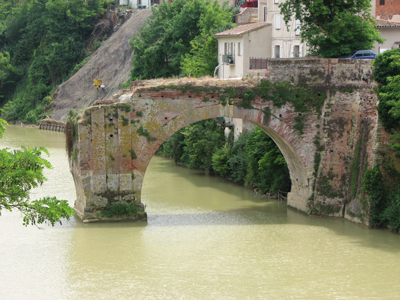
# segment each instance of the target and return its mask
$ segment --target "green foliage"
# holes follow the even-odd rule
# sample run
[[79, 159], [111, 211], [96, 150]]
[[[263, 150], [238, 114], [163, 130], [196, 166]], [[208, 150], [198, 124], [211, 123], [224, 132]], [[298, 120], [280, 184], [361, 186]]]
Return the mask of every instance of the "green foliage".
[[290, 190], [289, 172], [285, 161], [280, 151], [272, 139], [261, 129], [257, 127], [256, 129], [251, 132], [245, 146], [247, 165], [247, 174], [245, 178], [246, 184], [256, 186], [264, 193], [267, 192], [286, 191]]
[[371, 169], [366, 171], [362, 182], [362, 186], [365, 192], [369, 195], [370, 201], [370, 218], [371, 226], [382, 226], [386, 225], [384, 214], [385, 209], [387, 206], [387, 197], [386, 193], [382, 179], [382, 175], [379, 170], [379, 166], [375, 166], [375, 167]]
[[[34, 201], [30, 201], [30, 190], [42, 184], [46, 179], [43, 174], [44, 168], [53, 168], [47, 160], [41, 157], [43, 153], [49, 155], [48, 151], [43, 148], [28, 148], [22, 147], [22, 150], [9, 151], [8, 149], [0, 149], [0, 214], [2, 209], [10, 210], [17, 209], [23, 214], [23, 224], [26, 226], [31, 224], [34, 225], [45, 223], [49, 223], [53, 226], [63, 218], [69, 219], [71, 215], [75, 214], [74, 210], [68, 206], [67, 200], [58, 200], [54, 197], [47, 197]], [[0, 136], [4, 129], [0, 125]], [[0, 124], [5, 124], [3, 120], [0, 119]]]
[[128, 119], [123, 116], [121, 116], [122, 120], [122, 124], [123, 126], [127, 126], [129, 123], [129, 119]]
[[347, 56], [358, 50], [367, 49], [371, 49], [376, 41], [382, 43], [383, 41], [378, 32], [374, 27], [375, 22], [369, 12], [371, 5], [369, 0], [349, 1], [304, 0], [294, 1], [287, 0], [286, 2], [280, 4], [281, 12], [287, 25], [291, 21], [293, 17], [301, 22], [301, 35], [302, 41], [306, 41], [310, 49], [310, 54], [327, 58]]
[[210, 36], [214, 29], [222, 25], [231, 23], [232, 15], [226, 8], [221, 8], [218, 2], [212, 2], [209, 0], [175, 0], [169, 3], [165, 1], [153, 9], [153, 15], [141, 29], [139, 34], [134, 37], [130, 42], [135, 55], [133, 57], [131, 75], [132, 80], [148, 79], [155, 78], [176, 76], [181, 73], [182, 61], [186, 60], [184, 67], [185, 73], [200, 76], [203, 74], [209, 73], [216, 60], [216, 41]]
[[184, 150], [185, 142], [184, 144], [185, 137], [182, 132], [183, 132], [183, 128], [174, 134], [169, 138], [161, 145], [157, 151], [157, 155], [158, 154], [165, 157], [171, 158], [178, 164], [184, 164], [184, 159], [183, 161], [184, 154]]
[[250, 136], [250, 132], [246, 131], [245, 133], [240, 135], [238, 139], [232, 146], [230, 150], [230, 155], [228, 163], [230, 170], [230, 175], [231, 179], [235, 182], [244, 182], [247, 174], [247, 167], [248, 165], [246, 149], [245, 150], [246, 143]]
[[189, 168], [198, 169], [212, 170], [212, 159], [213, 153], [224, 145], [225, 140], [223, 130], [213, 119], [198, 122], [194, 125], [185, 127], [182, 133], [185, 137], [185, 148], [184, 146], [185, 153], [189, 159], [187, 161], [187, 165]]
[[156, 138], [151, 136], [149, 131], [146, 129], [142, 127], [144, 126], [140, 126], [137, 130], [137, 133], [141, 136], [145, 136], [148, 142], [151, 142], [156, 140]]
[[314, 175], [316, 178], [319, 167], [321, 159], [321, 154], [319, 152], [315, 152], [314, 163]]
[[[393, 133], [391, 143], [392, 149], [396, 151], [396, 155], [400, 157], [400, 95], [400, 48], [386, 51], [375, 58], [373, 74], [374, 78], [380, 85], [375, 88], [379, 101], [378, 107], [379, 117], [385, 127]], [[382, 165], [386, 173], [384, 179], [377, 165], [371, 170], [366, 171], [363, 180], [363, 188], [370, 198], [370, 218], [372, 226], [381, 227], [387, 227], [398, 232], [400, 231], [400, 191], [398, 181], [398, 172], [390, 165]]]
[[105, 0], [35, 0], [36, 1], [11, 1], [13, 6], [11, 15], [2, 15], [2, 1], [0, 1], [0, 20], [4, 26], [2, 31], [0, 28], [0, 52], [9, 53], [10, 57], [5, 64], [3, 76], [4, 80], [1, 92], [4, 98], [0, 103], [4, 105], [0, 114], [10, 121], [19, 120], [28, 123], [35, 123], [46, 116], [52, 105], [51, 100], [47, 97], [56, 85], [66, 79], [85, 63], [84, 59], [87, 55], [84, 48], [94, 26], [103, 11]]
[[387, 227], [397, 232], [400, 232], [400, 190], [396, 191], [392, 192], [389, 197], [389, 203], [383, 213], [383, 219], [387, 221]]
[[296, 125], [295, 123], [294, 129], [298, 130], [301, 135], [305, 132], [303, 132], [304, 125], [303, 120], [304, 120], [304, 116], [296, 116], [295, 119]]
[[391, 50], [386, 51], [376, 57], [373, 63], [374, 66], [373, 73], [374, 80], [378, 83], [383, 85], [387, 85], [389, 83], [390, 79], [400, 74], [400, 48], [396, 48]]
[[137, 156], [134, 150], [132, 149], [129, 150], [132, 161], [133, 160], [137, 158]]
[[319, 180], [319, 191], [321, 195], [324, 195], [330, 198], [334, 198], [338, 196], [337, 192], [332, 191], [332, 187], [328, 178], [324, 176], [320, 176], [322, 177]]
[[5, 130], [5, 126], [9, 124], [4, 120], [0, 118], [0, 138], [4, 137], [3, 136], [3, 134]]
[[391, 146], [396, 152], [399, 157], [400, 155], [400, 133], [398, 132], [400, 127], [400, 48], [396, 48], [385, 52], [377, 56], [374, 62], [374, 67], [373, 74], [374, 78], [380, 85], [375, 88], [379, 101], [378, 107], [379, 117], [383, 124], [387, 130], [396, 130], [392, 137]]
[[258, 188], [263, 192], [290, 191], [291, 183], [287, 166], [285, 161], [277, 146], [260, 127], [241, 135], [235, 143], [227, 143], [224, 136], [222, 128], [218, 126], [216, 120], [210, 119], [190, 125], [179, 131], [168, 139], [156, 152], [160, 155], [173, 158], [178, 163], [191, 168], [211, 170], [222, 177], [230, 179], [235, 182], [242, 182]]
[[356, 195], [358, 188], [358, 181], [360, 168], [359, 163], [360, 165], [361, 143], [361, 138], [360, 138], [357, 143], [356, 148], [354, 154], [354, 159], [351, 168], [351, 180], [350, 184], [351, 192], [351, 198], [353, 199]]
[[206, 75], [212, 76], [217, 65], [217, 39], [212, 36], [214, 34], [232, 28], [233, 24], [230, 22], [232, 18], [232, 12], [228, 11], [228, 8], [225, 6], [221, 8], [220, 3], [217, 0], [210, 5], [207, 5], [206, 12], [199, 21], [199, 26], [201, 29], [201, 33], [190, 42], [191, 47], [190, 52], [183, 55], [183, 61], [181, 67], [183, 75], [197, 77], [208, 76]]
[[119, 202], [112, 204], [108, 203], [105, 208], [105, 209], [102, 210], [102, 215], [109, 218], [117, 216], [133, 216], [137, 214], [138, 210], [137, 205], [133, 202], [129, 203], [123, 203]]
[[223, 148], [216, 150], [212, 156], [212, 168], [216, 173], [217, 174], [224, 178], [229, 178], [230, 173], [231, 171], [228, 163], [229, 159], [229, 150], [226, 145]]

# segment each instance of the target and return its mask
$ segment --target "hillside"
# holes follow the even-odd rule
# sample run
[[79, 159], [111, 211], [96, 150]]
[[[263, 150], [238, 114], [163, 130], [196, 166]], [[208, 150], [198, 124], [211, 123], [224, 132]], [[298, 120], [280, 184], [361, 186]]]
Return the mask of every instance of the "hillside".
[[[120, 86], [128, 80], [132, 66], [131, 64], [133, 52], [129, 43], [129, 41], [151, 15], [151, 9], [146, 9], [135, 12], [130, 19], [125, 22], [121, 28], [105, 41], [102, 44], [92, 55], [90, 60], [75, 74], [60, 86], [58, 90], [58, 96], [56, 93], [55, 105], [52, 117], [56, 119], [66, 120], [68, 112], [71, 108], [77, 110], [88, 107], [96, 101], [110, 98], [113, 95], [121, 91]], [[103, 82], [106, 87], [107, 93], [96, 90], [93, 86], [93, 79], [97, 77], [97, 68], [99, 67], [99, 77]]]

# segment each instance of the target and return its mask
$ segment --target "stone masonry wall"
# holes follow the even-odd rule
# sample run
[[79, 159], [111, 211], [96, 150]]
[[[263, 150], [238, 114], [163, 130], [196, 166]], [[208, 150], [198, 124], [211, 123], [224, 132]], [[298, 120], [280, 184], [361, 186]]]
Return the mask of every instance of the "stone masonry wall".
[[[379, 159], [379, 149], [387, 145], [387, 135], [383, 134], [379, 124], [376, 109], [377, 100], [373, 90], [375, 83], [371, 81], [372, 66], [369, 61], [340, 60], [336, 59], [270, 59], [265, 70], [250, 70], [256, 74], [274, 82], [288, 82], [292, 84], [312, 87], [319, 95], [327, 96], [320, 113], [313, 109], [300, 113], [290, 102], [278, 108], [270, 101], [257, 97], [252, 100], [252, 108], [241, 107], [240, 92], [256, 88], [260, 79], [255, 77], [242, 81], [212, 80], [179, 79], [167, 81], [151, 81], [135, 82], [131, 90], [123, 95], [112, 105], [98, 105], [88, 108], [79, 122], [79, 139], [75, 146], [79, 149], [76, 161], [70, 163], [77, 189], [77, 199], [75, 207], [83, 220], [102, 220], [100, 212], [107, 203], [141, 201], [141, 187], [147, 166], [156, 150], [167, 138], [180, 129], [192, 123], [209, 118], [221, 117], [238, 118], [250, 121], [260, 127], [274, 139], [288, 163], [292, 184], [292, 189], [288, 196], [288, 205], [308, 213], [329, 215], [348, 218], [361, 223], [363, 203], [359, 199], [360, 191], [351, 189], [352, 183], [359, 181], [365, 168], [371, 168]], [[220, 99], [229, 88], [236, 91], [236, 96], [226, 101]], [[304, 120], [303, 134], [295, 128], [299, 117]], [[358, 166], [354, 165], [356, 155]]]

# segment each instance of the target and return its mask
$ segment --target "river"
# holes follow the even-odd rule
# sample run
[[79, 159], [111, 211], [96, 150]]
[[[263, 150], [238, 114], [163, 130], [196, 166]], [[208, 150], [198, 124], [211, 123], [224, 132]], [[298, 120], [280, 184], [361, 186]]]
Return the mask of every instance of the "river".
[[[400, 299], [400, 236], [383, 230], [367, 229], [345, 221], [311, 217], [286, 207], [286, 203], [266, 199], [255, 195], [251, 190], [201, 172], [178, 167], [171, 161], [154, 156], [145, 175], [142, 197], [148, 216], [148, 223], [113, 223], [83, 224], [75, 217], [53, 227], [45, 225], [40, 230], [33, 226], [23, 227], [20, 213], [3, 211], [0, 220], [0, 299], [381, 299]], [[44, 171], [49, 181], [32, 192], [32, 199], [52, 194], [73, 204], [75, 196], [73, 180], [68, 168], [63, 133], [54, 132], [9, 125], [0, 143], [0, 147], [17, 148], [22, 145], [33, 147], [45, 146], [50, 152], [53, 169]]]

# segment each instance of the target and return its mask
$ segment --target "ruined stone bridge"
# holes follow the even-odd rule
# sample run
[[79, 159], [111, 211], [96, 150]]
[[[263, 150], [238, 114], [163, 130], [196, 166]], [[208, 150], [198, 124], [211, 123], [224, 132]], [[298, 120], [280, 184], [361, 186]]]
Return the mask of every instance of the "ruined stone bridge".
[[260, 127], [276, 142], [287, 162], [292, 185], [286, 204], [304, 212], [342, 217], [361, 222], [366, 211], [365, 203], [360, 200], [360, 190], [357, 186], [365, 168], [370, 168], [379, 162], [379, 149], [387, 146], [387, 140], [379, 123], [376, 109], [377, 99], [373, 89], [375, 84], [371, 79], [372, 68], [369, 61], [359, 60], [317, 59], [292, 59], [288, 60], [270, 59], [266, 70], [251, 70], [255, 76], [242, 80], [192, 79], [158, 80], [134, 82], [130, 89], [107, 103], [97, 104], [86, 109], [80, 119], [72, 115], [67, 126], [67, 138], [71, 169], [76, 187], [77, 197], [75, 208], [84, 222], [108, 220], [102, 213], [103, 208], [119, 203], [135, 202], [140, 205], [143, 179], [148, 165], [157, 148], [176, 131], [192, 123], [209, 118], [226, 117], [246, 120]]

